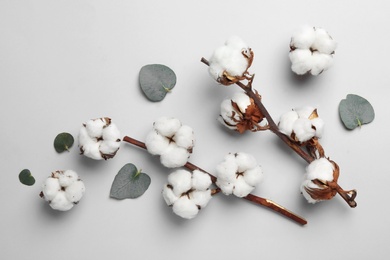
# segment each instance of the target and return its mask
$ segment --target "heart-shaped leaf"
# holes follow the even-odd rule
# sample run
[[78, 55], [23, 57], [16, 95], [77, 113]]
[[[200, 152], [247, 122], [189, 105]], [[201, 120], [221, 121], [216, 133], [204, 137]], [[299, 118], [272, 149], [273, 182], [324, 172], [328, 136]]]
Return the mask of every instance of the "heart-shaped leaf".
[[72, 135], [68, 133], [64, 132], [57, 135], [54, 141], [54, 146], [55, 150], [59, 153], [61, 153], [65, 151], [69, 151], [69, 150], [72, 146], [74, 142], [74, 139]]
[[111, 187], [110, 193], [110, 197], [117, 199], [134, 198], [141, 197], [148, 188], [151, 182], [150, 178], [147, 174], [137, 170], [136, 166], [130, 163], [128, 163], [122, 167], [118, 173], [115, 177]]
[[140, 86], [142, 90], [148, 99], [154, 102], [157, 102], [163, 100], [168, 92], [173, 89], [176, 83], [176, 76], [172, 69], [164, 65], [158, 64], [149, 64], [151, 65], [146, 65], [141, 68], [139, 75], [139, 80]]
[[352, 94], [348, 94], [346, 98], [340, 101], [339, 107], [339, 111], [340, 117], [346, 128], [351, 130], [355, 128], [364, 124], [367, 124], [373, 121], [375, 117], [375, 113], [373, 108], [371, 104], [367, 100], [360, 96]]
[[22, 184], [29, 186], [31, 186], [35, 184], [35, 179], [32, 175], [30, 171], [31, 170], [25, 169], [19, 173], [19, 179]]

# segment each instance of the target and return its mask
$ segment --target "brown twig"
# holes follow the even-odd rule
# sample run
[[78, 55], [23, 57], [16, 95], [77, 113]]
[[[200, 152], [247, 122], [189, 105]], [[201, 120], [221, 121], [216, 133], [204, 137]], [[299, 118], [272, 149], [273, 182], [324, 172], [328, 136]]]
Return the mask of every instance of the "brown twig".
[[[302, 225], [308, 224], [307, 223], [307, 221], [303, 218], [290, 211], [278, 204], [268, 199], [263, 198], [250, 194], [243, 198], [254, 203], [264, 206], [281, 214], [285, 216]], [[211, 177], [212, 182], [215, 183], [217, 179], [216, 178], [216, 177], [199, 167], [189, 162], [188, 162], [183, 166], [186, 168], [191, 171], [195, 170], [199, 170], [207, 174]], [[123, 141], [139, 147], [146, 150], [147, 149], [145, 143], [142, 142], [128, 136], [124, 136]]]
[[[248, 79], [248, 84], [246, 85], [239, 81], [235, 82], [235, 84], [245, 91], [248, 96], [253, 99], [256, 105], [267, 120], [270, 130], [277, 136], [294, 151], [307, 162], [310, 163], [316, 159], [311, 154], [303, 150], [300, 145], [295, 142], [291, 140], [284, 134], [280, 132], [278, 126], [270, 115], [268, 111], [263, 104], [257, 93], [252, 90], [252, 84], [255, 74], [253, 74], [251, 78]], [[353, 208], [357, 206], [356, 200], [354, 200], [357, 194], [356, 190], [346, 191], [339, 186], [337, 184], [337, 188], [335, 188], [338, 194], [347, 202], [349, 206]], [[200, 61], [208, 66], [210, 65], [208, 60], [202, 57]]]

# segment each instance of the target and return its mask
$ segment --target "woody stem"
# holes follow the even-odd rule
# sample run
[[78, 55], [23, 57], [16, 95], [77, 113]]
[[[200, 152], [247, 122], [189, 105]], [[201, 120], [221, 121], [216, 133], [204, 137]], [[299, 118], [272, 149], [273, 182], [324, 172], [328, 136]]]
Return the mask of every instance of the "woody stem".
[[[307, 223], [307, 221], [303, 218], [299, 216], [278, 204], [268, 199], [263, 198], [250, 194], [243, 198], [245, 199], [252, 202], [266, 207], [281, 214], [302, 225], [308, 224]], [[197, 166], [189, 162], [188, 162], [183, 166], [186, 168], [191, 171], [195, 170], [199, 170], [209, 175], [211, 179], [214, 184], [216, 183], [217, 178], [211, 174]], [[139, 147], [146, 150], [147, 149], [145, 143], [142, 142], [128, 136], [123, 137], [123, 141]]]

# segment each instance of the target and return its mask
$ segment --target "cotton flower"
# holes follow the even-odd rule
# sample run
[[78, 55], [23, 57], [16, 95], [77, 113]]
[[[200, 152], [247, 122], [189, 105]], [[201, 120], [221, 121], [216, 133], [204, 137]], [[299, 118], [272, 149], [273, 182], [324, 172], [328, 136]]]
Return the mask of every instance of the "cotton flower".
[[191, 127], [182, 124], [177, 118], [160, 117], [153, 125], [153, 130], [147, 135], [145, 143], [148, 152], [154, 155], [159, 155], [161, 163], [166, 167], [173, 168], [183, 166], [188, 160], [193, 149], [195, 141], [194, 133]]
[[120, 146], [120, 133], [118, 129], [114, 123], [112, 123], [110, 118], [106, 117], [104, 118], [92, 119], [85, 123], [81, 128], [79, 132], [79, 147], [82, 154], [90, 158], [97, 160], [105, 159], [106, 160], [114, 157]]
[[291, 39], [289, 57], [292, 64], [291, 68], [296, 74], [301, 75], [308, 73], [314, 75], [318, 75], [332, 66], [333, 62], [333, 57], [337, 44], [328, 33], [324, 29], [308, 26], [304, 26], [298, 31], [294, 33]]
[[224, 100], [221, 104], [221, 110], [219, 120], [221, 123], [230, 129], [235, 130], [241, 133], [245, 132], [246, 130], [255, 131], [263, 130], [264, 128], [264, 117], [258, 107], [255, 105], [254, 100], [244, 93], [240, 92], [236, 92], [231, 99]]
[[174, 213], [179, 216], [186, 219], [192, 219], [198, 214], [200, 210], [206, 206], [211, 198], [211, 193], [210, 186], [212, 182], [209, 175], [199, 170], [194, 170], [192, 173], [186, 170], [177, 170], [168, 176], [168, 184], [165, 185], [162, 192], [163, 197], [168, 206], [172, 207]]
[[73, 206], [79, 202], [83, 195], [85, 191], [85, 187], [83, 181], [79, 177], [77, 173], [71, 170], [64, 171], [55, 171], [44, 181], [40, 195], [42, 198], [49, 202], [49, 204], [53, 209], [61, 211], [65, 211], [70, 210]]
[[319, 138], [323, 135], [324, 123], [322, 119], [318, 117], [317, 110], [312, 107], [308, 106], [306, 107], [298, 108], [288, 112], [284, 113], [280, 118], [278, 126], [280, 131], [286, 135], [292, 140], [298, 142], [303, 143], [313, 138], [314, 137]]
[[228, 195], [233, 194], [238, 197], [244, 197], [248, 195], [262, 179], [263, 174], [261, 166], [257, 164], [256, 160], [252, 155], [244, 153], [230, 153], [224, 157], [224, 161], [220, 163], [217, 167], [216, 172], [216, 177], [217, 179], [216, 184], [221, 190], [224, 194]]
[[214, 79], [220, 83], [225, 85], [229, 85], [245, 78], [248, 69], [251, 65], [254, 55], [252, 51], [244, 41], [240, 38], [236, 36], [233, 36], [226, 41], [224, 45], [216, 49], [213, 54], [209, 61], [209, 73]]
[[334, 197], [337, 192], [332, 188], [331, 184], [337, 182], [339, 171], [338, 166], [333, 162], [325, 158], [320, 158], [315, 160], [308, 165], [306, 169], [306, 173], [300, 189], [303, 195], [309, 203], [315, 203], [324, 200], [328, 200]]

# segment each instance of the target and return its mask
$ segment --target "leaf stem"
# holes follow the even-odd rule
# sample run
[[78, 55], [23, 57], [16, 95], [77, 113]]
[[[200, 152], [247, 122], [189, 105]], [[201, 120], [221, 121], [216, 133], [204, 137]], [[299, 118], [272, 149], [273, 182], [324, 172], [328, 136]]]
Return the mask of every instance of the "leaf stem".
[[[256, 204], [258, 204], [268, 208], [279, 213], [292, 220], [302, 225], [308, 224], [307, 223], [307, 221], [303, 218], [292, 212], [288, 210], [282, 206], [268, 199], [263, 198], [250, 194], [243, 198]], [[145, 143], [135, 139], [128, 136], [123, 137], [123, 141], [139, 147], [146, 150], [147, 149]], [[188, 169], [192, 171], [197, 169], [209, 175], [213, 183], [217, 181], [216, 177], [199, 167], [189, 162], [188, 162], [183, 166]]]

